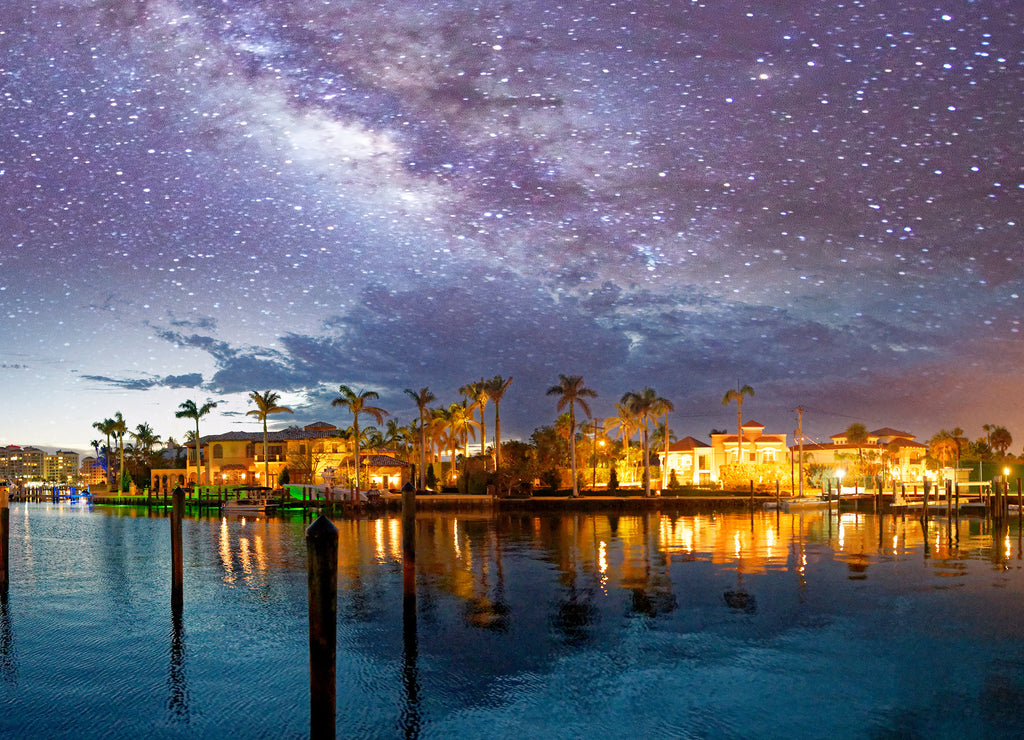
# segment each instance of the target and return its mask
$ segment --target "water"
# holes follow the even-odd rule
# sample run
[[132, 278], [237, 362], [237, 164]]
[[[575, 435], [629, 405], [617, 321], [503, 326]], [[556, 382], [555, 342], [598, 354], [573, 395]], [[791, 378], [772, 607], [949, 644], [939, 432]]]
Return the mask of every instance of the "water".
[[[390, 518], [336, 521], [340, 535], [337, 735], [370, 738], [463, 738], [1018, 737], [1024, 696], [1024, 577], [1021, 536], [1015, 517], [1005, 531], [979, 520], [931, 521], [853, 514], [767, 512], [710, 516], [501, 515], [422, 513], [417, 522], [417, 591], [414, 618], [403, 618], [401, 522]], [[285, 517], [253, 520], [185, 519], [184, 526], [185, 609], [180, 624], [171, 619], [168, 519], [132, 509], [87, 510], [69, 505], [16, 504], [11, 507], [11, 585], [0, 609], [0, 738], [297, 738], [309, 735], [309, 689], [304, 521]]]

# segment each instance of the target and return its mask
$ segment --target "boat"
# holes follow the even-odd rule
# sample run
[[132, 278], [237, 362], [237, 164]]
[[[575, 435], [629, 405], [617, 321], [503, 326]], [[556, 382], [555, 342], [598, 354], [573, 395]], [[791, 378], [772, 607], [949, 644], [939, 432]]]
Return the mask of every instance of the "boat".
[[235, 489], [236, 498], [226, 500], [221, 507], [222, 514], [227, 515], [258, 514], [266, 514], [275, 511], [277, 507], [277, 503], [271, 499], [269, 495], [272, 489], [258, 486], [245, 486]]

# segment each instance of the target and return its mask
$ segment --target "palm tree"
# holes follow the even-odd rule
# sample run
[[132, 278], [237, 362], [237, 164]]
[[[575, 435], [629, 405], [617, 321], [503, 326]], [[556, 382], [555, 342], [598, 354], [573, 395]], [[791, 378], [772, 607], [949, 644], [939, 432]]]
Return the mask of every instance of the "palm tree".
[[475, 429], [481, 428], [480, 422], [476, 421], [472, 406], [468, 406], [464, 403], [452, 403], [448, 410], [449, 417], [448, 422], [464, 447], [464, 457], [468, 459], [469, 455], [469, 440], [476, 437]]
[[107, 418], [101, 421], [95, 422], [91, 425], [96, 429], [106, 436], [106, 443], [104, 457], [104, 465], [107, 475], [109, 490], [113, 487], [112, 469], [109, 458], [110, 452], [110, 437], [114, 432], [114, 419]]
[[268, 436], [267, 419], [268, 415], [278, 413], [294, 413], [290, 408], [278, 405], [280, 394], [267, 390], [261, 394], [254, 390], [249, 392], [249, 398], [256, 404], [256, 408], [247, 412], [246, 415], [252, 415], [262, 422], [263, 442], [263, 454], [265, 466], [264, 485], [270, 487], [268, 446]]
[[663, 461], [661, 467], [661, 486], [664, 491], [668, 484], [668, 456], [670, 443], [676, 441], [677, 437], [670, 429], [668, 425], [668, 412], [675, 409], [669, 403], [669, 408], [665, 409], [664, 416], [664, 421], [656, 424], [652, 437], [651, 442], [653, 444], [661, 443], [663, 448]]
[[604, 422], [605, 434], [607, 434], [614, 429], [618, 429], [618, 438], [623, 442], [623, 452], [625, 459], [627, 470], [631, 470], [630, 466], [629, 451], [629, 441], [637, 429], [636, 419], [625, 404], [620, 403], [616, 403], [616, 415], [607, 417]]
[[945, 467], [949, 460], [955, 458], [957, 454], [958, 445], [953, 435], [945, 429], [943, 429], [928, 441], [929, 449], [929, 454]]
[[864, 424], [860, 423], [852, 423], [847, 428], [844, 433], [847, 443], [857, 445], [858, 467], [858, 475], [863, 475], [863, 445], [868, 442], [868, 431]]
[[360, 436], [358, 420], [361, 413], [370, 414], [379, 423], [383, 423], [383, 417], [389, 415], [384, 409], [366, 404], [367, 400], [378, 399], [380, 395], [373, 391], [362, 391], [358, 394], [346, 385], [342, 384], [338, 387], [340, 395], [332, 401], [332, 406], [342, 406], [348, 409], [353, 415], [353, 435], [355, 442], [355, 499], [359, 499], [360, 481], [359, 477], [360, 467]]
[[426, 431], [429, 446], [430, 460], [433, 463], [440, 463], [441, 459], [441, 454], [444, 448], [445, 443], [444, 439], [447, 428], [447, 417], [445, 408], [429, 409]]
[[598, 396], [593, 390], [585, 387], [581, 376], [559, 374], [559, 384], [551, 387], [546, 391], [549, 396], [556, 395], [560, 397], [556, 408], [560, 412], [568, 406], [569, 412], [569, 438], [571, 450], [571, 459], [573, 486], [572, 497], [579, 497], [577, 474], [577, 469], [575, 443], [575, 405], [578, 403], [589, 419], [591, 415], [590, 408], [584, 399]]
[[425, 490], [426, 440], [426, 424], [428, 405], [437, 398], [426, 386], [415, 392], [410, 389], [405, 389], [404, 392], [411, 397], [416, 404], [420, 415], [420, 456], [419, 479], [419, 490]]
[[724, 394], [721, 405], [725, 406], [734, 400], [737, 404], [737, 417], [738, 457], [737, 462], [742, 464], [742, 407], [744, 394], [751, 397], [755, 395], [753, 387], [744, 384], [739, 390], [731, 389]]
[[127, 432], [127, 425], [120, 411], [115, 413], [112, 430], [118, 443], [119, 452], [118, 473], [118, 491], [125, 491], [123, 476], [124, 478], [124, 437]]
[[500, 415], [500, 403], [504, 393], [512, 382], [513, 378], [503, 379], [500, 375], [496, 375], [490, 380], [486, 382], [486, 391], [489, 398], [494, 401], [495, 407], [495, 440], [494, 444], [495, 454], [495, 468], [496, 472], [500, 472], [501, 462], [501, 438]]
[[175, 467], [179, 466], [181, 463], [180, 459], [181, 455], [179, 451], [183, 449], [183, 445], [177, 441], [173, 436], [169, 436], [166, 441], [166, 448], [174, 452], [174, 463]]
[[641, 392], [627, 392], [622, 398], [620, 403], [627, 407], [637, 420], [642, 433], [645, 495], [649, 497], [651, 492], [650, 483], [650, 469], [649, 427], [659, 415], [666, 414], [674, 408], [671, 402], [659, 396], [653, 389], [646, 387]]
[[474, 401], [472, 408], [478, 409], [480, 413], [481, 445], [481, 454], [485, 454], [486, 446], [485, 406], [490, 399], [488, 393], [488, 382], [481, 378], [479, 381], [467, 384], [459, 388], [459, 393]]
[[201, 445], [199, 430], [199, 422], [202, 417], [206, 415], [217, 406], [217, 402], [208, 402], [199, 407], [193, 400], [187, 400], [179, 405], [179, 411], [175, 412], [175, 418], [187, 418], [195, 420], [195, 434], [194, 439], [195, 443], [196, 457], [197, 477], [196, 481], [198, 486], [202, 484]]
[[982, 427], [987, 433], [988, 442], [991, 448], [999, 453], [1000, 457], [1005, 456], [1007, 450], [1012, 444], [1012, 436], [1008, 430], [1004, 427], [992, 424], [986, 424]]
[[381, 439], [381, 446], [389, 449], [393, 449], [397, 452], [401, 451], [404, 455], [408, 455], [409, 428], [400, 424], [397, 419], [391, 418], [387, 420], [385, 430], [382, 434]]

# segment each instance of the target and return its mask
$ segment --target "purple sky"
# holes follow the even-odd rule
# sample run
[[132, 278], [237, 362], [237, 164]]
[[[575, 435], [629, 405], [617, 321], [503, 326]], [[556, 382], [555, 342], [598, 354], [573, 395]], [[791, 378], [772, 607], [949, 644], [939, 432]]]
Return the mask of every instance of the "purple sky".
[[1021, 335], [1024, 244], [1024, 15], [1018, 2], [688, 2], [470, 2], [280, 0], [7, 0], [0, 9], [0, 380], [0, 442], [87, 449], [94, 422], [117, 412], [180, 439], [190, 426], [173, 415], [182, 400], [221, 402], [202, 432], [254, 429], [246, 392], [273, 389], [297, 412], [284, 423], [351, 422], [331, 401], [340, 383], [381, 393], [381, 405], [407, 423], [415, 410], [401, 389], [428, 386], [445, 404], [458, 400], [457, 387], [483, 376], [515, 377], [502, 405], [503, 437], [525, 436], [557, 415], [547, 391], [560, 373], [581, 375], [599, 395], [592, 407], [603, 418], [626, 391], [652, 387], [676, 405], [671, 425], [679, 437], [735, 425], [735, 406], [721, 406], [723, 393], [738, 383], [756, 388], [743, 414], [791, 436], [800, 404], [810, 436], [821, 439], [855, 422], [910, 430], [923, 440], [943, 427], [961, 426], [974, 439], [985, 422], [1003, 425], [1024, 442]]

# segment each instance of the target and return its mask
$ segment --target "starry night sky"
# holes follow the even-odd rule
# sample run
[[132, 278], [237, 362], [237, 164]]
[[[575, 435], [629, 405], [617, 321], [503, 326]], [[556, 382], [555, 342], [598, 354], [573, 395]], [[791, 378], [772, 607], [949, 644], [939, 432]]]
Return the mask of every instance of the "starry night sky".
[[0, 10], [0, 271], [0, 442], [88, 449], [92, 422], [122, 411], [130, 427], [148, 421], [159, 434], [183, 437], [189, 423], [173, 418], [181, 400], [221, 401], [201, 431], [256, 430], [246, 392], [275, 389], [297, 413], [278, 422], [351, 421], [330, 403], [340, 383], [380, 392], [382, 406], [407, 423], [416, 411], [401, 389], [427, 386], [447, 405], [466, 382], [498, 374], [515, 379], [502, 404], [503, 438], [523, 436], [556, 417], [555, 400], [544, 395], [560, 374], [579, 374], [599, 395], [592, 407], [603, 418], [626, 391], [652, 387], [676, 405], [670, 424], [679, 437], [735, 425], [735, 405], [721, 406], [723, 392], [740, 383], [755, 387], [743, 415], [792, 436], [799, 404], [810, 436], [820, 440], [856, 421], [929, 435], [959, 425], [974, 439], [984, 423], [1001, 424], [1024, 442], [1021, 333], [1024, 247], [1024, 7], [1011, 0], [931, 2], [534, 1], [146, 0], [6, 0]]

